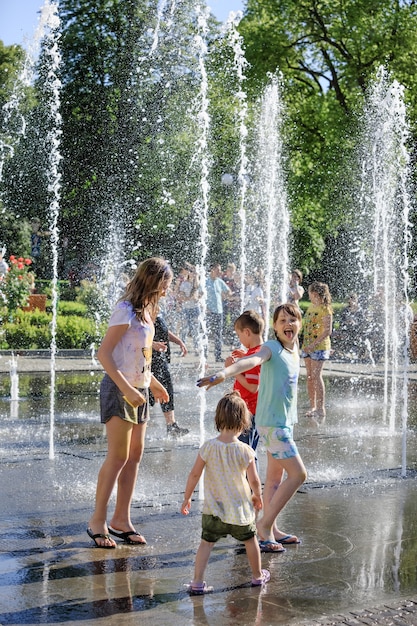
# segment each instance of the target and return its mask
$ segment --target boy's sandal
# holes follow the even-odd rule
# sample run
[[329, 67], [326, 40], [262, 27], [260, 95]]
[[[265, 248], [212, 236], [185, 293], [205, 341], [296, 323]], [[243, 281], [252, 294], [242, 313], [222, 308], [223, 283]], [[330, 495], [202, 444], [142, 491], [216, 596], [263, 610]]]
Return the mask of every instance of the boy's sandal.
[[208, 586], [204, 580], [203, 583], [191, 583], [187, 585], [188, 591], [191, 595], [201, 595], [209, 593], [211, 593], [215, 590], [212, 586]]
[[261, 577], [259, 578], [252, 578], [251, 585], [254, 586], [262, 586], [266, 584], [270, 579], [270, 573], [267, 569], [262, 569], [261, 572]]

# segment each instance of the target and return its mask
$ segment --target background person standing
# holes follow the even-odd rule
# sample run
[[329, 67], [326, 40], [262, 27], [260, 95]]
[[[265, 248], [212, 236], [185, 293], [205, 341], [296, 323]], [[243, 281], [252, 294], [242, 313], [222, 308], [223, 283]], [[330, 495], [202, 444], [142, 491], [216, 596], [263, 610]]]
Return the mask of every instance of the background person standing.
[[214, 354], [216, 363], [222, 361], [222, 347], [223, 325], [223, 299], [227, 294], [231, 295], [231, 291], [221, 277], [221, 268], [220, 264], [216, 263], [211, 266], [209, 275], [206, 280], [207, 298], [207, 323], [208, 335], [214, 342]]

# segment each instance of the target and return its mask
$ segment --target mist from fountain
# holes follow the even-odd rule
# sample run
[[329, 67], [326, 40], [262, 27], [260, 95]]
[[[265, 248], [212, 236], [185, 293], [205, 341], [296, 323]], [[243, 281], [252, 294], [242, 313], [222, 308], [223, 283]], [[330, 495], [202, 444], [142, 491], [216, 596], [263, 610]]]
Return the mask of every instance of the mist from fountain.
[[[195, 219], [200, 226], [198, 246], [200, 250], [200, 256], [197, 268], [202, 297], [200, 303], [200, 325], [203, 331], [199, 343], [200, 362], [198, 372], [198, 377], [202, 377], [205, 371], [208, 340], [206, 321], [207, 301], [207, 294], [206, 283], [208, 244], [209, 235], [208, 230], [208, 215], [210, 190], [209, 177], [211, 162], [208, 146], [209, 142], [210, 121], [208, 93], [208, 80], [206, 66], [208, 22], [209, 8], [198, 5], [197, 10], [198, 30], [194, 44], [197, 54], [199, 71], [201, 77], [200, 88], [197, 100], [197, 119], [200, 130], [200, 135], [197, 142], [197, 151], [200, 167], [200, 194], [193, 207]], [[200, 446], [204, 443], [205, 435], [204, 418], [206, 411], [206, 396], [203, 389], [198, 389], [199, 401], [199, 420]], [[199, 499], [204, 499], [203, 480], [199, 481]]]
[[46, 65], [48, 70], [45, 80], [46, 103], [49, 110], [50, 126], [44, 142], [49, 147], [46, 171], [48, 184], [47, 189], [49, 204], [48, 209], [52, 256], [51, 262], [52, 270], [51, 290], [52, 294], [51, 353], [51, 363], [50, 374], [51, 378], [49, 456], [54, 459], [54, 423], [56, 334], [58, 290], [58, 244], [59, 240], [58, 223], [61, 181], [60, 166], [61, 156], [59, 150], [61, 131], [60, 98], [61, 83], [58, 75], [61, 59], [59, 47], [59, 29], [58, 4], [49, 0], [45, 0], [41, 10], [39, 22], [32, 42], [28, 49], [23, 66], [16, 80], [11, 98], [4, 108], [3, 136], [9, 134], [9, 139], [7, 143], [0, 137], [0, 184], [6, 156], [12, 159], [14, 152], [14, 147], [26, 133], [26, 120], [20, 109], [25, 89], [33, 84], [35, 72], [35, 65], [39, 52], [40, 42], [43, 41]]
[[243, 49], [243, 40], [237, 29], [241, 16], [240, 12], [235, 14], [232, 11], [226, 24], [228, 38], [234, 54], [234, 66], [238, 81], [238, 90], [236, 94], [237, 105], [237, 116], [239, 128], [239, 169], [238, 174], [239, 196], [239, 202], [238, 215], [240, 223], [239, 267], [240, 277], [240, 293], [241, 299], [240, 306], [240, 310], [243, 311], [245, 296], [245, 283], [247, 259], [246, 257], [247, 237], [247, 227], [246, 208], [248, 185], [248, 174], [249, 160], [247, 154], [247, 140], [248, 136], [247, 119], [248, 109], [246, 92], [244, 90], [244, 83], [246, 79], [245, 70], [248, 66]]
[[395, 432], [397, 419], [400, 415], [403, 438], [402, 463], [403, 476], [406, 471], [406, 442], [408, 403], [409, 332], [412, 313], [408, 297], [409, 277], [408, 273], [410, 233], [409, 214], [410, 210], [409, 183], [409, 156], [407, 151], [408, 129], [402, 86], [391, 80], [385, 69], [381, 67], [368, 94], [363, 116], [359, 155], [361, 186], [359, 197], [359, 210], [356, 217], [357, 225], [356, 243], [352, 248], [351, 269], [353, 275], [357, 277], [359, 299], [369, 313], [368, 332], [372, 340], [366, 339], [371, 366], [382, 359], [384, 366], [383, 424], [387, 424], [391, 433]]
[[17, 419], [18, 415], [19, 388], [19, 376], [17, 370], [17, 360], [12, 353], [12, 357], [9, 363], [10, 369], [10, 401], [11, 399], [10, 408], [10, 418]]
[[[255, 134], [257, 140], [255, 165], [253, 169], [254, 184], [252, 190], [252, 210], [251, 225], [248, 229], [247, 253], [249, 267], [254, 268], [264, 268], [265, 300], [265, 308], [268, 313], [271, 309], [273, 300], [277, 303], [286, 301], [288, 285], [288, 243], [290, 224], [285, 179], [283, 169], [284, 158], [281, 133], [284, 111], [278, 77], [271, 74], [269, 83], [265, 88], [260, 101], [260, 112], [256, 127]], [[268, 324], [266, 324], [265, 337], [268, 333]]]
[[[384, 406], [390, 409], [390, 428], [394, 427], [395, 413], [400, 402], [404, 434], [407, 422], [407, 363], [406, 358], [407, 320], [398, 313], [398, 298], [407, 306], [409, 225], [410, 203], [407, 190], [408, 155], [406, 149], [407, 129], [401, 88], [397, 84], [387, 85], [386, 76], [381, 76], [368, 103], [369, 120], [364, 126], [363, 152], [373, 155], [371, 160], [362, 159], [361, 235], [365, 232], [375, 233], [372, 240], [358, 244], [353, 256], [365, 283], [371, 279], [374, 295], [382, 288], [384, 296], [385, 327], [395, 332], [386, 334], [384, 360], [387, 366]], [[286, 299], [288, 272], [288, 243], [290, 223], [283, 169], [284, 160], [281, 132], [284, 115], [278, 76], [272, 76], [259, 101], [259, 116], [254, 133], [256, 144], [253, 159], [248, 158], [247, 100], [243, 88], [246, 64], [241, 41], [237, 31], [237, 18], [232, 16], [228, 23], [228, 35], [234, 54], [234, 70], [238, 78], [239, 88], [236, 98], [238, 105], [237, 117], [239, 129], [239, 199], [238, 214], [240, 226], [240, 269], [243, 280], [246, 268], [265, 268], [266, 311], [271, 312], [273, 301], [280, 302]], [[195, 158], [199, 168], [198, 197], [193, 206], [192, 218], [198, 226], [198, 271], [202, 292], [200, 357], [197, 376], [204, 374], [206, 367], [207, 331], [206, 326], [206, 280], [209, 239], [208, 224], [211, 160], [209, 150], [210, 123], [207, 68], [208, 7], [197, 6], [198, 30], [194, 43], [200, 80], [200, 89], [194, 104], [196, 126], [199, 130]], [[53, 328], [56, 323], [56, 302], [59, 199], [60, 187], [59, 162], [59, 137], [60, 133], [58, 68], [59, 64], [58, 36], [56, 26], [56, 6], [47, 0], [45, 5], [53, 22], [45, 22], [52, 31], [48, 36], [46, 50], [50, 56], [51, 118], [55, 132], [50, 136], [51, 152], [49, 192], [52, 198], [50, 206], [53, 257], [54, 316]], [[108, 301], [116, 297], [117, 269], [124, 266], [119, 252], [125, 248], [123, 227], [113, 223], [110, 229], [112, 235], [108, 257], [103, 263], [103, 278], [109, 285]], [[51, 354], [50, 458], [54, 458], [54, 403], [56, 342], [54, 333]], [[204, 418], [207, 410], [205, 391], [199, 390], [199, 409], [200, 443], [205, 439]], [[399, 380], [403, 384], [401, 398], [398, 392]], [[394, 266], [392, 262], [393, 255], [401, 261]], [[380, 257], [375, 251], [384, 248], [384, 255]], [[171, 12], [174, 17], [175, 2], [171, 2]], [[155, 45], [149, 54], [154, 55], [158, 49]], [[405, 466], [405, 440], [402, 466]], [[161, 10], [165, 10], [167, 3], [161, 3]], [[403, 207], [398, 220], [398, 206]], [[387, 369], [392, 359], [393, 369]]]
[[55, 375], [56, 371], [55, 362], [57, 349], [56, 338], [58, 298], [58, 253], [59, 237], [58, 222], [60, 207], [61, 183], [60, 162], [62, 158], [60, 151], [61, 125], [60, 102], [61, 82], [59, 78], [59, 72], [61, 61], [61, 56], [59, 48], [59, 29], [60, 23], [58, 15], [58, 4], [46, 0], [43, 9], [49, 17], [45, 24], [46, 28], [44, 40], [44, 50], [48, 71], [45, 81], [45, 87], [48, 97], [50, 127], [46, 137], [46, 143], [49, 147], [48, 156], [47, 173], [48, 187], [47, 192], [50, 199], [48, 210], [49, 218], [49, 226], [52, 254], [51, 264], [52, 268], [51, 295], [52, 303], [51, 342], [51, 362], [50, 373], [51, 379], [49, 458], [54, 459], [54, 427], [55, 405]]

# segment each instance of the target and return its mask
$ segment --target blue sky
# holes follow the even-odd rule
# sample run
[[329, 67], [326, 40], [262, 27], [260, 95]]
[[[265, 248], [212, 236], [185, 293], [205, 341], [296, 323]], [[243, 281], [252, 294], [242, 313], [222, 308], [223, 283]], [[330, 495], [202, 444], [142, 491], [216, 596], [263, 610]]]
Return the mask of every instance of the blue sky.
[[[25, 45], [30, 42], [35, 32], [38, 21], [39, 14], [37, 13], [43, 4], [42, 0], [0, 0], [0, 38], [5, 45], [18, 44]], [[236, 11], [243, 10], [243, 0], [208, 0], [207, 4], [211, 7], [212, 12], [219, 20], [223, 21], [227, 19], [230, 11]]]

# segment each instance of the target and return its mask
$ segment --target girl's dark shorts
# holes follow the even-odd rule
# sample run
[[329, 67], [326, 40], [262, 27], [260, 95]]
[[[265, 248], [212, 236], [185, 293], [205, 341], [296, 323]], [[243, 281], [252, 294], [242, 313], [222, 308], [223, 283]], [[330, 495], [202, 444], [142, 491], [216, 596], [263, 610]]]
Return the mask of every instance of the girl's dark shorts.
[[223, 537], [230, 535], [238, 541], [243, 542], [247, 541], [254, 537], [257, 533], [255, 522], [243, 526], [225, 523], [218, 517], [208, 514], [202, 514], [202, 539], [210, 543], [215, 543]]
[[101, 423], [105, 424], [112, 416], [117, 416], [126, 421], [135, 424], [146, 423], [149, 419], [149, 402], [148, 397], [149, 393], [148, 388], [142, 389], [137, 389], [146, 397], [146, 403], [136, 408], [133, 407], [123, 399], [123, 395], [112, 379], [106, 373], [100, 385], [100, 401]]

